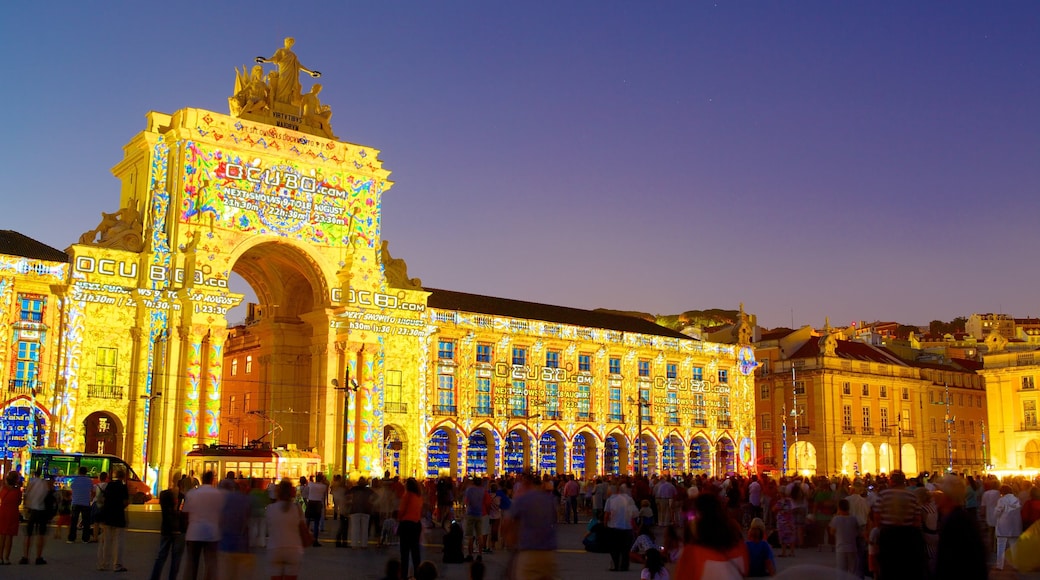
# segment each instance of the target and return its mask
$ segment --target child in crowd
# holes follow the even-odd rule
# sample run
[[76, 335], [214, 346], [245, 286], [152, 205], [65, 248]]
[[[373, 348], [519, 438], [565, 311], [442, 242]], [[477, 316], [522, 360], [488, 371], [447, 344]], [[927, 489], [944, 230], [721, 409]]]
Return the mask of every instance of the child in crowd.
[[669, 580], [669, 573], [665, 566], [665, 562], [661, 552], [656, 549], [652, 548], [645, 553], [645, 565], [641, 572], [640, 577], [641, 580]]
[[652, 526], [654, 523], [653, 511], [650, 505], [650, 501], [645, 499], [641, 501], [641, 506], [638, 513], [639, 523], [640, 526]]
[[436, 566], [432, 561], [426, 560], [419, 565], [415, 572], [415, 580], [436, 580], [438, 577], [438, 571]]
[[765, 524], [761, 518], [754, 518], [750, 526], [746, 543], [749, 555], [748, 577], [756, 577], [773, 576], [776, 572], [776, 563], [774, 553], [769, 543], [764, 539], [765, 533]]

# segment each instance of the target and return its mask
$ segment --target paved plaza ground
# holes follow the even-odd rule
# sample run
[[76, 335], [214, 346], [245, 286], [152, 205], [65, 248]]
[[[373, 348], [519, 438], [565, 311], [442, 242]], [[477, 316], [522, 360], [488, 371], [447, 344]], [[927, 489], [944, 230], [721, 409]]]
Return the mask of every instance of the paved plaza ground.
[[[97, 578], [101, 577], [148, 578], [159, 541], [159, 514], [148, 506], [132, 506], [125, 558], [127, 573], [100, 572], [96, 570], [96, 544], [67, 544], [64, 539], [49, 538], [44, 554], [48, 564], [40, 566], [16, 564], [0, 568], [0, 578], [46, 579]], [[334, 547], [331, 533], [335, 526], [331, 524], [321, 538], [324, 544], [321, 548], [307, 548], [301, 578], [333, 578], [346, 576], [360, 580], [376, 580], [381, 578], [386, 559], [398, 556], [397, 548], [339, 549]], [[585, 531], [585, 525], [561, 524], [559, 528], [559, 545], [558, 561], [561, 578], [589, 580], [608, 580], [637, 579], [640, 571], [635, 564], [628, 573], [609, 572], [610, 559], [608, 554], [591, 554], [581, 550], [581, 539]], [[799, 579], [814, 578], [836, 578], [833, 568], [834, 554], [810, 549], [802, 551], [794, 558], [778, 559], [780, 571]], [[465, 580], [468, 576], [468, 564], [441, 564], [440, 533], [433, 533], [424, 538], [422, 558], [436, 562], [441, 578], [449, 580]], [[488, 570], [487, 580], [500, 579], [509, 555], [504, 551], [483, 556]], [[1040, 580], [1040, 573], [1018, 574], [1009, 570], [990, 577], [997, 579], [1023, 578]], [[268, 578], [263, 553], [257, 552], [255, 578]], [[16, 563], [22, 549], [22, 538], [18, 537], [12, 556]]]

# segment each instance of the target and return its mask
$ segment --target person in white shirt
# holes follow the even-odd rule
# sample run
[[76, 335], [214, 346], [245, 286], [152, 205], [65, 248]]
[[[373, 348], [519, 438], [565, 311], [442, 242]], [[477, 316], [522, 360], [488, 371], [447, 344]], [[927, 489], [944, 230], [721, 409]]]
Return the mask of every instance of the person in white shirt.
[[226, 492], [213, 486], [215, 477], [213, 471], [208, 471], [203, 474], [202, 485], [188, 492], [185, 497], [182, 512], [187, 515], [188, 525], [185, 535], [186, 547], [184, 564], [182, 568], [184, 580], [195, 580], [198, 576], [200, 556], [204, 563], [204, 579], [215, 580], [217, 576], [217, 556], [218, 544], [221, 537], [220, 526], [220, 518], [224, 505]]
[[318, 539], [321, 530], [323, 526], [323, 522], [329, 488], [323, 474], [319, 473], [314, 478], [303, 493], [305, 493], [306, 508], [305, 513], [307, 521], [313, 526], [314, 541], [313, 546], [320, 546]]
[[759, 518], [763, 517], [762, 502], [762, 488], [757, 475], [752, 475], [751, 482], [748, 486], [748, 501], [751, 506], [752, 518]]
[[604, 508], [605, 516], [605, 522], [608, 532], [608, 537], [612, 562], [611, 570], [618, 571], [627, 571], [629, 567], [629, 549], [632, 545], [634, 540], [634, 524], [639, 511], [629, 493], [627, 485], [622, 485], [615, 494], [611, 495], [607, 500]]
[[990, 552], [995, 548], [995, 529], [997, 522], [996, 506], [1000, 496], [998, 485], [995, 479], [986, 481], [985, 485], [987, 489], [983, 494], [980, 503], [984, 516], [986, 527], [986, 539]]
[[42, 557], [42, 552], [47, 538], [47, 524], [51, 516], [46, 510], [46, 499], [53, 491], [53, 484], [51, 480], [42, 478], [42, 473], [41, 469], [36, 469], [26, 485], [24, 496], [24, 504], [29, 512], [23, 555], [19, 563], [28, 564], [33, 537], [37, 537], [35, 553], [35, 564], [40, 565], [47, 563]]

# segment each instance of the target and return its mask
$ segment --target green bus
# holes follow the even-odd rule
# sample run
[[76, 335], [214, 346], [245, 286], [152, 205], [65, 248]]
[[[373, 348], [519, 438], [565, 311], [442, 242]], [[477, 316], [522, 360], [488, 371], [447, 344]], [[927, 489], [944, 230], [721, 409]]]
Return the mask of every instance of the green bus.
[[143, 482], [129, 464], [118, 456], [106, 454], [76, 453], [68, 453], [55, 449], [34, 449], [31, 454], [29, 474], [40, 468], [45, 477], [52, 477], [63, 486], [67, 486], [69, 478], [78, 474], [79, 467], [87, 467], [87, 475], [97, 482], [100, 473], [105, 472], [111, 475], [114, 469], [122, 468], [126, 474], [126, 482], [132, 503], [139, 504], [144, 503], [152, 499], [151, 489]]

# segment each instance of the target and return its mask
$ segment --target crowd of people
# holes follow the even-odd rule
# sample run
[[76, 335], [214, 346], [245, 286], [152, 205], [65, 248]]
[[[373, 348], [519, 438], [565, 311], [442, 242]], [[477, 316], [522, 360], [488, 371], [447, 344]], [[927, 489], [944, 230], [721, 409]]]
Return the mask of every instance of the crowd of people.
[[[605, 476], [580, 479], [570, 475], [513, 474], [495, 478], [363, 478], [353, 481], [338, 474], [329, 481], [322, 474], [261, 484], [229, 472], [219, 482], [215, 473], [176, 475], [158, 497], [162, 515], [159, 540], [151, 578], [253, 578], [256, 553], [264, 551], [272, 578], [298, 578], [306, 547], [320, 548], [330, 536], [335, 547], [357, 549], [395, 545], [400, 554], [387, 569], [388, 578], [437, 577], [436, 564], [421, 557], [423, 543], [440, 543], [442, 563], [470, 563], [470, 574], [483, 576], [485, 555], [504, 550], [511, 578], [539, 580], [557, 578], [558, 526], [583, 524], [586, 532], [582, 542], [587, 551], [609, 554], [608, 570], [624, 572], [637, 565], [644, 580], [679, 578], [735, 578], [769, 576], [778, 572], [777, 558], [794, 558], [805, 549], [834, 552], [834, 568], [855, 578], [982, 578], [1006, 566], [1006, 554], [1040, 518], [1040, 485], [1027, 479], [932, 474], [909, 479], [899, 470], [878, 477], [658, 476]], [[9, 473], [0, 487], [0, 566], [8, 564], [22, 520], [25, 532], [19, 564], [45, 565], [44, 548], [52, 525], [69, 542], [97, 543], [97, 570], [127, 571], [123, 559], [129, 495], [121, 470], [93, 481], [83, 470], [62, 489], [37, 473], [25, 482], [18, 471]], [[1030, 537], [1040, 537], [1040, 523]]]

